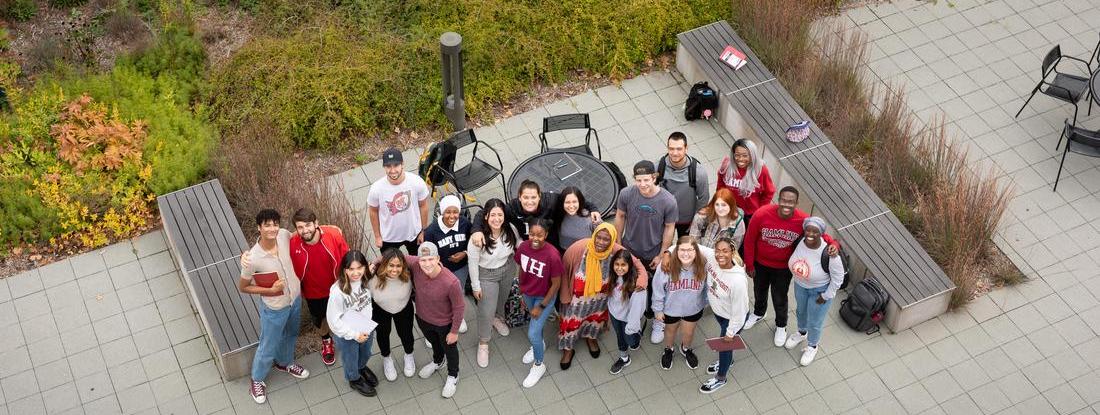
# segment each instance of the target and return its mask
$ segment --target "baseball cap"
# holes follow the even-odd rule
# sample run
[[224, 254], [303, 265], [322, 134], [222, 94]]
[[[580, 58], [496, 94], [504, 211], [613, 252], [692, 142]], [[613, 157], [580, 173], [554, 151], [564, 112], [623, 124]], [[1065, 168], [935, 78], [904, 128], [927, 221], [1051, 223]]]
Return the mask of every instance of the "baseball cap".
[[655, 167], [652, 161], [646, 160], [642, 160], [635, 164], [633, 170], [633, 176], [642, 175], [655, 174], [656, 172]]
[[389, 166], [398, 165], [403, 163], [403, 157], [400, 151], [395, 148], [391, 147], [384, 151], [382, 155], [382, 164], [387, 167]]
[[418, 256], [427, 257], [439, 257], [437, 246], [433, 242], [425, 241], [419, 245], [417, 250]]

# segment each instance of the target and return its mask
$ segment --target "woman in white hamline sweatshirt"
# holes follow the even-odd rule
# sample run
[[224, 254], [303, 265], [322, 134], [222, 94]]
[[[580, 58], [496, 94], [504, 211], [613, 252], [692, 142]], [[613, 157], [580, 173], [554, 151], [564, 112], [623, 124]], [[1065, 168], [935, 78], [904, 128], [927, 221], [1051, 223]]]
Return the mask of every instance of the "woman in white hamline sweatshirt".
[[365, 396], [375, 396], [378, 379], [372, 371], [366, 367], [372, 352], [372, 346], [374, 339], [374, 330], [363, 332], [352, 327], [344, 319], [369, 322], [372, 320], [373, 300], [364, 280], [368, 263], [363, 253], [357, 250], [351, 250], [342, 259], [337, 280], [331, 287], [327, 306], [326, 317], [340, 356], [345, 378], [352, 389]]
[[[713, 249], [701, 246], [700, 250], [706, 261], [706, 288], [708, 302], [719, 324], [720, 331], [725, 341], [733, 341], [733, 336], [741, 330], [749, 308], [747, 275], [743, 262], [736, 250], [736, 243], [731, 239], [723, 237], [716, 241]], [[708, 366], [706, 372], [715, 375], [700, 387], [700, 393], [709, 394], [725, 385], [729, 368], [733, 361], [733, 351], [719, 352], [719, 360]]]

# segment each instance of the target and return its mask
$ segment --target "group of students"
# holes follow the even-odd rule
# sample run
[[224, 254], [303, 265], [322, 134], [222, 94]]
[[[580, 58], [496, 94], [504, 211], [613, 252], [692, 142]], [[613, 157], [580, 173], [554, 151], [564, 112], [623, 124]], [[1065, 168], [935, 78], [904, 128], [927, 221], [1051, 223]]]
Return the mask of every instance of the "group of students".
[[[315, 214], [304, 208], [294, 214], [295, 234], [280, 228], [278, 211], [264, 210], [255, 217], [261, 239], [241, 257], [241, 292], [264, 295], [261, 310], [261, 337], [253, 365], [251, 394], [258, 403], [266, 399], [265, 379], [271, 368], [305, 379], [309, 371], [292, 361], [301, 297], [305, 297], [314, 324], [322, 330], [322, 361], [333, 365], [338, 350], [349, 386], [366, 396], [376, 396], [379, 380], [366, 365], [377, 338], [385, 379], [395, 381], [398, 373], [390, 348], [390, 331], [395, 329], [404, 349], [403, 374], [409, 378], [416, 373], [412, 330], [414, 320], [432, 351], [432, 360], [420, 368], [419, 377], [428, 378], [446, 366], [442, 397], [453, 397], [459, 380], [458, 337], [468, 329], [463, 315], [468, 304], [476, 309], [477, 365], [488, 367], [493, 331], [508, 337], [510, 329], [526, 325], [530, 346], [521, 359], [532, 367], [521, 385], [533, 388], [546, 373], [544, 327], [552, 318], [558, 320], [557, 347], [561, 352], [560, 369], [570, 369], [577, 341], [583, 339], [592, 358], [600, 357], [599, 335], [609, 326], [615, 332], [617, 351], [609, 371], [616, 375], [631, 363], [629, 352], [640, 347], [643, 331], [650, 326], [650, 342], [664, 345], [660, 366], [670, 370], [677, 350], [691, 370], [700, 364], [693, 348], [695, 327], [709, 305], [720, 328], [720, 341], [729, 342], [764, 318], [770, 294], [775, 315], [775, 346], [793, 348], [805, 342], [800, 364], [809, 365], [815, 357], [827, 311], [844, 277], [844, 263], [828, 259], [837, 254], [840, 245], [827, 234], [825, 222], [796, 208], [799, 192], [790, 186], [777, 191], [753, 141], [737, 139], [717, 173], [716, 189], [711, 196], [707, 172], [687, 151], [687, 137], [677, 131], [667, 139], [668, 153], [656, 162], [641, 160], [632, 169], [634, 184], [620, 191], [613, 222], [608, 224], [578, 188], [569, 187], [558, 193], [543, 192], [537, 182], [524, 181], [510, 201], [490, 198], [474, 218], [465, 216], [461, 200], [452, 195], [439, 199], [437, 219], [428, 217], [430, 191], [422, 179], [405, 171], [401, 152], [390, 148], [381, 156], [387, 178], [370, 186], [368, 211], [374, 243], [382, 255], [371, 262], [361, 251], [349, 250], [338, 228], [318, 225]], [[705, 371], [714, 376], [699, 387], [703, 394], [724, 387], [734, 352], [722, 350]], [[798, 330], [787, 335], [787, 294], [794, 279]], [[281, 278], [271, 288], [260, 287], [252, 276], [260, 272], [277, 272]], [[748, 286], [751, 279], [756, 302], [749, 311]]]

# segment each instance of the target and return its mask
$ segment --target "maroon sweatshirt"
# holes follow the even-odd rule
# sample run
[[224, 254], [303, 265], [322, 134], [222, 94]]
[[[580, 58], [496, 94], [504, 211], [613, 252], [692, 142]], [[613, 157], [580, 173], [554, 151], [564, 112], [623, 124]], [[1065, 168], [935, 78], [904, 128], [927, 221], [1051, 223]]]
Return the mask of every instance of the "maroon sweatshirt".
[[464, 314], [465, 303], [459, 281], [448, 269], [440, 264], [440, 270], [434, 279], [429, 277], [419, 265], [419, 257], [406, 254], [405, 259], [411, 271], [413, 280], [415, 315], [434, 326], [450, 326], [450, 333], [457, 334]]
[[[803, 235], [803, 221], [809, 215], [796, 208], [791, 217], [785, 220], [779, 217], [777, 204], [771, 204], [759, 208], [753, 216], [744, 239], [744, 259], [747, 271], [753, 271], [756, 263], [772, 268], [787, 268], [787, 262], [793, 253], [795, 248], [794, 242]], [[829, 234], [824, 234], [821, 239], [828, 245], [838, 244]]]

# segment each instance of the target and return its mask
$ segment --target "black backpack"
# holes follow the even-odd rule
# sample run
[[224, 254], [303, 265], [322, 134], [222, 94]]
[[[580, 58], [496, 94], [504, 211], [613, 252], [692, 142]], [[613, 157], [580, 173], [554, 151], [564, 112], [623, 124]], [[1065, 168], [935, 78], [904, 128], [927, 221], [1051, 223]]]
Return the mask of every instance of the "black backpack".
[[449, 171], [453, 169], [457, 153], [457, 149], [453, 143], [449, 140], [445, 140], [431, 145], [421, 156], [418, 165], [418, 175], [423, 178], [428, 186], [433, 188], [442, 184], [447, 180], [444, 171]]
[[[696, 187], [697, 165], [696, 167], [697, 160], [689, 155], [688, 171], [690, 187], [694, 190]], [[659, 159], [657, 167], [657, 177], [656, 181], [659, 186], [663, 183], [663, 179], [667, 166], [667, 154]]]
[[686, 120], [696, 120], [704, 117], [704, 111], [709, 109], [712, 116], [718, 107], [718, 96], [715, 90], [710, 87], [706, 81], [694, 84], [689, 92], [685, 105], [685, 116]]
[[872, 277], [867, 277], [857, 284], [846, 299], [842, 301], [839, 312], [842, 319], [852, 329], [868, 334], [872, 334], [879, 331], [879, 323], [885, 318], [885, 312], [890, 296], [878, 281]]

